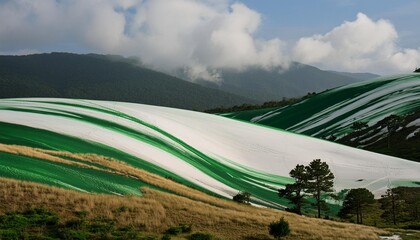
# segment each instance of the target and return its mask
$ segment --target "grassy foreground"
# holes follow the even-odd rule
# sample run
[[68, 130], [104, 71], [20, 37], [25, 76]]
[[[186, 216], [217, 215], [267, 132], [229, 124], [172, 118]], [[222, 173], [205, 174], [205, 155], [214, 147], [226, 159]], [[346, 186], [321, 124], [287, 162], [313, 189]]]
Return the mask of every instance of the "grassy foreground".
[[[56, 213], [61, 221], [70, 221], [76, 219], [78, 213], [85, 212], [87, 221], [94, 221], [94, 219], [101, 218], [113, 220], [118, 227], [122, 227], [132, 225], [137, 231], [161, 237], [168, 228], [182, 224], [191, 224], [194, 232], [204, 232], [209, 233], [220, 239], [271, 239], [268, 233], [268, 224], [284, 216], [290, 225], [291, 234], [287, 239], [378, 239], [378, 235], [387, 233], [377, 228], [304, 217], [281, 211], [238, 204], [229, 200], [214, 197], [164, 178], [133, 167], [123, 162], [90, 154], [74, 154], [37, 149], [13, 145], [0, 145], [0, 151], [38, 158], [47, 161], [57, 161], [68, 164], [75, 164], [81, 167], [91, 168], [133, 178], [167, 190], [168, 192], [162, 191], [147, 187], [141, 188], [142, 196], [122, 196], [79, 192], [35, 183], [4, 178], [0, 178], [0, 214], [12, 211], [22, 212], [36, 208], [43, 208]], [[97, 164], [105, 168], [97, 168]], [[72, 161], [79, 158], [78, 162]]]

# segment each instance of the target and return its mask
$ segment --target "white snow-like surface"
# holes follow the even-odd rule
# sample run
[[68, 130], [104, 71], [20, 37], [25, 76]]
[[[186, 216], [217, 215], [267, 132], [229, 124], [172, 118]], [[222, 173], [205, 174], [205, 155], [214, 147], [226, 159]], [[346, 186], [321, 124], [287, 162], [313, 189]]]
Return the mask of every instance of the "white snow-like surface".
[[[290, 106], [284, 110], [271, 110], [260, 115], [253, 116], [252, 121], [288, 130], [297, 133], [302, 133], [313, 136], [321, 137], [333, 134], [339, 138], [350, 131], [351, 124], [356, 120], [365, 122], [371, 126], [375, 124], [379, 121], [392, 114], [401, 115], [414, 111], [420, 108], [420, 79], [418, 74], [404, 74], [406, 75], [388, 76], [340, 87], [321, 93], [314, 97]], [[287, 123], [280, 120], [283, 118], [288, 118], [287, 114], [295, 114], [301, 112], [304, 118], [297, 120], [290, 119]], [[314, 106], [325, 106], [325, 107], [309, 114], [305, 115], [305, 108], [310, 109], [310, 104], [314, 104]], [[349, 92], [354, 92], [355, 96], [342, 99], [340, 96]], [[371, 88], [369, 84], [376, 84]], [[413, 123], [420, 125], [420, 121]], [[324, 102], [327, 97], [329, 102]]]
[[406, 127], [419, 126], [420, 126], [420, 119], [417, 119], [407, 124]]
[[415, 136], [416, 133], [420, 132], [420, 128], [417, 128], [417, 129], [408, 135], [407, 135], [406, 139], [409, 139]]
[[335, 188], [338, 192], [343, 189], [366, 187], [378, 196], [384, 193], [389, 183], [397, 183], [401, 185], [411, 186], [413, 181], [420, 181], [420, 164], [414, 162], [361, 150], [313, 138], [233, 120], [214, 115], [183, 110], [137, 104], [115, 102], [61, 99], [32, 99], [30, 103], [22, 100], [0, 100], [0, 121], [44, 129], [101, 143], [132, 154], [181, 176], [209, 190], [224, 196], [231, 196], [237, 193], [236, 190], [217, 180], [184, 161], [156, 147], [93, 124], [57, 116], [5, 110], [1, 108], [9, 106], [27, 108], [48, 108], [80, 112], [102, 118], [107, 118], [120, 124], [157, 137], [183, 151], [183, 147], [157, 132], [136, 126], [127, 119], [107, 116], [101, 113], [84, 109], [69, 106], [48, 104], [43, 102], [55, 102], [74, 103], [112, 109], [139, 119], [167, 132], [203, 153], [224, 164], [245, 171], [254, 171], [260, 174], [284, 176], [289, 176], [289, 172], [298, 164], [308, 164], [315, 158], [327, 162], [335, 176]]

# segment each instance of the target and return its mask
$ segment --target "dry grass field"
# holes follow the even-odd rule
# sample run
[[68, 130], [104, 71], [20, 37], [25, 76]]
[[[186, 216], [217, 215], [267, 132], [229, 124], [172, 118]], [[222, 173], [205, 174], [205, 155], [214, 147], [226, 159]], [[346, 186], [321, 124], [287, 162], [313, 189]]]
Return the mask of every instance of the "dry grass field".
[[[75, 154], [31, 148], [21, 146], [0, 144], [0, 151], [39, 158], [48, 161], [57, 161], [68, 164], [76, 164], [82, 167], [97, 168], [86, 163], [100, 164], [107, 168], [101, 170], [129, 176], [168, 190], [172, 193], [145, 188], [141, 189], [143, 197], [110, 195], [78, 192], [29, 182], [0, 178], [0, 213], [11, 211], [22, 211], [31, 207], [43, 207], [58, 213], [63, 220], [75, 219], [75, 211], [87, 211], [87, 218], [104, 217], [112, 219], [121, 225], [131, 224], [140, 228], [146, 232], [160, 234], [170, 227], [180, 224], [192, 224], [193, 231], [209, 232], [220, 239], [272, 239], [268, 234], [268, 224], [283, 216], [290, 224], [291, 234], [287, 239], [378, 239], [378, 235], [387, 233], [377, 228], [300, 216], [282, 211], [239, 204], [232, 201], [214, 197], [164, 178], [133, 167], [120, 161], [90, 154]], [[67, 159], [77, 159], [82, 162], [75, 162]]]

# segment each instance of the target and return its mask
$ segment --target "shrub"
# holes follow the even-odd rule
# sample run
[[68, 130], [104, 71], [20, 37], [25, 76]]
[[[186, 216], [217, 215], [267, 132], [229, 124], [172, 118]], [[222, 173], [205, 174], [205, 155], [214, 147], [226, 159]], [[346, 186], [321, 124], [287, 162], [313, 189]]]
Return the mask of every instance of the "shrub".
[[164, 232], [167, 234], [176, 235], [180, 233], [187, 233], [191, 232], [193, 226], [185, 224], [179, 224], [181, 225], [171, 227]]
[[190, 224], [183, 224], [179, 225], [181, 229], [182, 233], [190, 233], [192, 230], [192, 225]]
[[164, 232], [167, 234], [176, 235], [182, 232], [182, 230], [180, 226], [173, 226], [169, 228]]
[[283, 217], [277, 222], [272, 222], [269, 226], [269, 234], [278, 239], [280, 239], [290, 234], [290, 231], [288, 222], [284, 220], [284, 217]]
[[166, 234], [162, 236], [161, 240], [171, 240], [171, 239], [170, 235], [169, 235]]
[[191, 235], [188, 239], [189, 240], [212, 240], [214, 239], [212, 235], [211, 234], [203, 233], [195, 233]]
[[240, 192], [234, 196], [233, 197], [233, 201], [235, 201], [241, 203], [248, 204], [250, 203], [250, 199], [251, 195], [249, 192]]

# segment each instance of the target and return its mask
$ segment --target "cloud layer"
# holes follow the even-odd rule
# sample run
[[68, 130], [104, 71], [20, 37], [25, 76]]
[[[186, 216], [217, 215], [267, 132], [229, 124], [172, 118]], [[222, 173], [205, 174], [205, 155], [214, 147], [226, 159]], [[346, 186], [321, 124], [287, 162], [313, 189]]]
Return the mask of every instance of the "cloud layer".
[[312, 64], [329, 69], [349, 71], [370, 71], [382, 73], [390, 73], [414, 70], [420, 62], [420, 49], [402, 49], [398, 47], [398, 35], [396, 30], [392, 24], [388, 21], [381, 19], [375, 22], [363, 13], [359, 13], [356, 20], [352, 22], [346, 22], [323, 35], [316, 35], [299, 39], [294, 48], [293, 53], [294, 59], [305, 63]]
[[22, 49], [38, 49], [48, 45], [64, 44], [68, 41], [95, 51], [130, 56], [138, 56], [146, 64], [164, 69], [185, 68], [192, 77], [200, 77], [213, 78], [214, 74], [207, 71], [208, 69], [227, 68], [242, 69], [253, 65], [267, 68], [273, 66], [286, 65], [288, 61], [284, 57], [282, 50], [283, 43], [278, 39], [265, 40], [261, 39], [256, 39], [253, 35], [260, 25], [261, 15], [241, 3], [231, 4], [227, 1], [165, 0], [134, 1], [100, 0], [87, 1], [83, 0], [70, 1], [40, 0], [17, 0], [0, 3], [0, 22], [5, 23], [0, 25], [0, 33], [1, 51], [18, 51]]
[[7, 0], [0, 2], [0, 53], [28, 53], [48, 50], [53, 51], [86, 51], [139, 57], [144, 64], [168, 71], [180, 68], [184, 69], [191, 79], [202, 78], [219, 81], [218, 68], [244, 69], [250, 66], [259, 66], [265, 68], [276, 66], [286, 67], [291, 59], [328, 69], [350, 71], [368, 71], [382, 73], [388, 73], [412, 70], [420, 64], [420, 49], [403, 49], [398, 47], [398, 35], [393, 25], [385, 20], [374, 21], [360, 12], [354, 22], [346, 22], [325, 34], [301, 38], [295, 43], [286, 43], [279, 39], [257, 39], [255, 34], [261, 23], [261, 15], [244, 4], [227, 0], [139, 0]]

